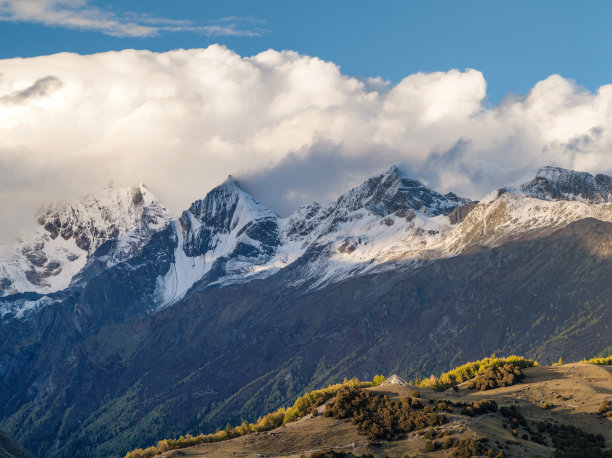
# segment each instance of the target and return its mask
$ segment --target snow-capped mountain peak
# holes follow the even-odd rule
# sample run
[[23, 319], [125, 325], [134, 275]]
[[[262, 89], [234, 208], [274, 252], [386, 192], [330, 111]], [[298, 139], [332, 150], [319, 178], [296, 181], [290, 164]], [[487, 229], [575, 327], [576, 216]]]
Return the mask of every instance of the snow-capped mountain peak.
[[230, 175], [224, 182], [210, 191], [203, 199], [195, 201], [190, 207], [188, 211], [203, 224], [220, 232], [229, 233], [242, 222], [243, 224], [250, 220], [255, 220], [265, 218], [277, 218], [276, 214], [267, 208], [253, 197], [242, 189], [237, 180]]
[[246, 276], [252, 272], [254, 266], [264, 265], [275, 253], [279, 245], [279, 217], [248, 193], [242, 189], [237, 180], [230, 175], [223, 183], [209, 191], [205, 198], [195, 201], [188, 210], [184, 211], [177, 223], [172, 226], [176, 243], [173, 255], [173, 263], [165, 274], [158, 278], [155, 294], [155, 299], [160, 309], [181, 298], [193, 284], [205, 277], [208, 284], [218, 281], [229, 281]]
[[12, 253], [8, 253], [0, 263], [0, 296], [14, 293], [31, 291], [42, 293], [47, 293], [66, 288], [77, 273], [81, 271], [95, 251], [105, 242], [127, 237], [119, 247], [122, 254], [115, 254], [115, 258], [124, 259], [133, 253], [136, 245], [142, 246], [151, 234], [166, 226], [173, 216], [143, 184], [136, 185], [126, 188], [117, 188], [112, 182], [99, 193], [86, 196], [66, 205], [49, 204], [42, 209], [37, 218], [38, 227], [31, 238], [20, 243]]
[[[17, 291], [53, 292], [70, 285], [76, 290], [96, 276], [111, 271], [108, 277], [129, 279], [135, 301], [151, 313], [174, 304], [194, 288], [216, 288], [284, 272], [279, 278], [292, 284], [315, 288], [353, 276], [389, 268], [407, 268], [476, 249], [549, 234], [573, 221], [588, 217], [612, 222], [612, 179], [608, 176], [569, 171], [555, 167], [544, 167], [523, 184], [500, 189], [478, 203], [451, 193], [442, 194], [409, 177], [394, 165], [384, 173], [372, 177], [326, 205], [315, 203], [303, 206], [287, 218], [281, 218], [251, 195], [231, 176], [194, 203], [176, 220], [143, 185], [117, 191], [112, 185], [99, 195], [85, 198], [62, 208], [48, 207], [40, 216], [39, 238], [32, 245], [23, 244], [11, 261], [0, 263], [0, 295]], [[7, 312], [19, 316], [17, 308], [7, 305]]]
[[142, 184], [132, 186], [128, 188], [116, 188], [111, 182], [101, 193], [87, 196], [62, 207], [52, 204], [47, 206], [39, 213], [37, 221], [49, 235], [51, 239], [62, 238], [66, 240], [73, 239], [77, 247], [91, 254], [103, 243], [107, 240], [116, 238], [136, 228], [145, 216], [146, 223], [156, 226], [165, 224], [171, 215], [161, 204], [157, 198]]
[[518, 187], [519, 191], [538, 198], [550, 200], [571, 200], [586, 202], [594, 204], [612, 202], [612, 177], [606, 175], [600, 174], [594, 176], [586, 172], [582, 172], [564, 169], [560, 167], [548, 166], [539, 169], [533, 178]]
[[266, 222], [275, 228], [277, 224], [278, 216], [248, 193], [242, 189], [237, 180], [230, 175], [223, 183], [208, 192], [204, 199], [197, 200], [181, 215], [180, 222], [184, 232], [183, 240], [185, 252], [190, 256], [202, 255], [207, 252], [215, 249], [220, 243], [220, 238], [223, 234], [223, 239], [237, 237], [246, 231], [255, 223]]
[[419, 211], [431, 216], [450, 213], [456, 207], [470, 202], [470, 200], [459, 198], [453, 194], [443, 195], [426, 186], [414, 179], [410, 178], [394, 165], [384, 173], [369, 179], [361, 185], [351, 190], [338, 199], [337, 205], [344, 207], [349, 211], [354, 211], [360, 208], [365, 208], [384, 216], [399, 210], [410, 210]]

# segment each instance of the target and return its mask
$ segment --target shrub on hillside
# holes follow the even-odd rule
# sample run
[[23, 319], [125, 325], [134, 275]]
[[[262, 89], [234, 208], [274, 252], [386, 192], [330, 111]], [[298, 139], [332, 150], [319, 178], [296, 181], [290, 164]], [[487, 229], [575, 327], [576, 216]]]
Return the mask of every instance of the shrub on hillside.
[[604, 399], [600, 405], [598, 409], [598, 413], [604, 417], [608, 417], [612, 416], [612, 411], [610, 411], [610, 404], [608, 400]]
[[423, 429], [427, 427], [440, 425], [445, 422], [445, 416], [431, 412], [427, 413], [419, 408], [423, 407], [420, 402], [416, 403], [413, 398], [403, 397], [399, 401], [392, 400], [383, 395], [377, 395], [369, 391], [353, 387], [345, 387], [338, 392], [335, 400], [327, 405], [325, 415], [340, 419], [351, 419], [352, 423], [356, 425], [360, 433], [366, 435], [372, 440], [381, 439], [391, 440], [400, 434], [407, 433], [411, 431]]
[[468, 381], [467, 388], [471, 389], [475, 389], [483, 391], [512, 385], [521, 380], [524, 376], [521, 370], [517, 365], [511, 364], [507, 364], [496, 368], [491, 367], [486, 369], [484, 373], [479, 375]]
[[463, 438], [458, 441], [457, 448], [452, 454], [451, 456], [456, 457], [473, 457], [482, 456], [491, 451], [482, 443], [486, 441], [481, 439], [477, 439]]
[[487, 369], [491, 368], [496, 369], [505, 365], [510, 364], [516, 366], [520, 369], [537, 366], [540, 366], [536, 361], [513, 355], [505, 358], [500, 358], [493, 355], [491, 357], [478, 361], [471, 362], [458, 367], [437, 377], [432, 374], [430, 378], [422, 380], [419, 384], [421, 387], [433, 389], [437, 391], [442, 391], [450, 387], [471, 379], [481, 374], [484, 374]]
[[612, 457], [612, 451], [603, 452], [606, 445], [604, 437], [600, 434], [594, 435], [572, 425], [560, 425], [547, 422], [545, 423], [538, 423], [538, 431], [549, 433], [555, 450], [555, 456], [572, 457], [579, 458]]
[[482, 400], [474, 402], [470, 405], [465, 406], [461, 412], [461, 414], [466, 415], [473, 417], [479, 415], [483, 415], [487, 413], [492, 413], [497, 412], [498, 406], [496, 402], [492, 400]]
[[514, 404], [509, 407], [501, 407], [500, 411], [503, 417], [508, 418], [510, 423], [514, 427], [522, 426], [527, 428], [527, 421], [519, 411]]

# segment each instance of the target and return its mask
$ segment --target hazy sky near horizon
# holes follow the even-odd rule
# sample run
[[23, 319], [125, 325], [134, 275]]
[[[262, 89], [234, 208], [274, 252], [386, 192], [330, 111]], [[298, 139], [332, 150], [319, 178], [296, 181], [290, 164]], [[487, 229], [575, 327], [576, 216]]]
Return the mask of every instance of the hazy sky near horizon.
[[538, 167], [549, 164], [595, 172], [612, 172], [612, 28], [612, 1], [592, 1], [587, 8], [575, 2], [337, 1], [286, 2], [256, 1], [158, 1], [104, 2], [89, 0], [0, 0], [0, 240], [16, 233], [44, 200], [67, 200], [99, 189], [110, 179], [122, 186], [144, 181], [176, 214], [232, 173], [238, 176], [250, 191], [282, 215], [311, 200], [325, 201], [394, 163], [439, 191], [452, 191], [475, 198]]

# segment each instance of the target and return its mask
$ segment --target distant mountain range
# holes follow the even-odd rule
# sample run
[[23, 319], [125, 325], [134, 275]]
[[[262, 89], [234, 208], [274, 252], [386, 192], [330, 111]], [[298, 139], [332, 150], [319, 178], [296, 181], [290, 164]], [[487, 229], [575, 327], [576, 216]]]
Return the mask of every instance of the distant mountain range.
[[229, 420], [252, 419], [289, 401], [303, 390], [343, 378], [394, 372], [407, 379], [493, 352], [515, 352], [547, 361], [573, 356], [581, 358], [612, 347], [612, 313], [612, 177], [545, 166], [522, 184], [495, 190], [479, 202], [434, 191], [393, 167], [325, 205], [313, 203], [282, 219], [242, 189], [232, 176], [176, 218], [142, 185], [123, 190], [112, 187], [63, 207], [49, 206], [39, 216], [37, 234], [0, 262], [0, 426], [38, 456], [112, 456], [175, 434], [215, 430]]
[[[231, 176], [175, 219], [143, 185], [125, 189], [108, 188], [100, 195], [88, 197], [62, 208], [48, 207], [37, 217], [40, 227], [34, 240], [22, 243], [10, 258], [3, 260], [0, 281], [3, 297], [34, 292], [50, 299], [55, 292], [81, 287], [101, 272], [138, 258], [140, 265], [151, 260], [142, 256], [154, 243], [156, 262], [163, 259], [163, 266], [152, 276], [156, 281], [154, 290], [142, 290], [154, 312], [177, 301], [197, 282], [216, 287], [268, 276], [298, 261], [317, 259], [317, 267], [304, 274], [300, 280], [321, 286], [370, 269], [387, 261], [389, 257], [401, 256], [437, 239], [449, 221], [435, 218], [472, 202], [452, 194], [442, 195], [406, 176], [396, 167], [392, 167], [384, 174], [373, 178], [325, 206], [315, 203], [300, 208], [288, 218], [281, 218], [243, 190]], [[2, 315], [22, 315], [26, 308], [39, 307], [29, 303], [24, 306], [4, 307]]]

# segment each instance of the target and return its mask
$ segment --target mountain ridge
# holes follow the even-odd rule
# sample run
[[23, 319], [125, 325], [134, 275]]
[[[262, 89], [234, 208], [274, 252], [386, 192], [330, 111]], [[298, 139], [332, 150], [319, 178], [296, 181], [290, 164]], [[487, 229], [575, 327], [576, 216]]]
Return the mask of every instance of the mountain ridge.
[[[450, 193], [442, 195], [406, 175], [395, 165], [385, 172], [371, 178], [324, 206], [314, 203], [301, 207], [286, 218], [281, 218], [242, 189], [238, 181], [230, 175], [224, 182], [196, 201], [176, 219], [143, 185], [127, 188], [123, 193], [138, 211], [124, 205], [112, 209], [102, 204], [83, 222], [78, 221], [79, 212], [70, 205], [59, 211], [50, 207], [39, 216], [39, 223], [54, 240], [73, 240], [78, 249], [88, 248], [86, 261], [81, 255], [79, 263], [43, 262], [38, 269], [44, 276], [50, 268], [64, 269], [63, 283], [49, 288], [37, 288], [34, 269], [30, 279], [35, 284], [21, 292], [32, 291], [43, 294], [37, 306], [0, 305], [2, 315], [21, 314], [51, 300], [44, 293], [59, 291], [71, 285], [79, 287], [101, 272], [136, 259], [155, 233], [159, 236], [157, 257], [165, 260], [157, 270], [155, 287], [147, 289], [142, 299], [154, 303], [147, 313], [172, 305], [197, 283], [218, 287], [271, 275], [297, 262], [303, 266], [298, 283], [308, 283], [315, 288], [355, 275], [383, 268], [390, 261], [418, 264], [454, 255], [473, 246], [501, 243], [507, 238], [533, 236], [587, 216], [612, 222], [612, 212], [607, 206], [612, 196], [607, 190], [612, 178], [553, 167], [540, 168], [532, 179], [518, 186], [501, 188], [477, 203]], [[131, 232], [108, 213], [121, 213], [124, 207], [134, 214]], [[6, 274], [0, 281], [4, 297], [19, 292], [8, 288], [13, 282]], [[22, 248], [23, 258], [40, 263], [41, 250], [30, 252]], [[101, 221], [101, 229], [91, 228]], [[131, 264], [147, 264], [146, 259]], [[112, 224], [104, 224], [105, 216]]]
[[[500, 189], [481, 201], [466, 203], [417, 186], [421, 209], [414, 209], [402, 193], [404, 179], [391, 170], [349, 191], [330, 204], [300, 207], [291, 217], [280, 218], [231, 184], [206, 197], [181, 219], [174, 218], [121, 259], [122, 238], [104, 241], [95, 251], [69, 288], [49, 294], [26, 293], [0, 298], [0, 381], [0, 427], [37, 453], [52, 456], [103, 456], [152, 443], [159, 437], [212, 430], [272, 410], [306, 388], [336, 382], [346, 376], [371, 377], [376, 369], [408, 379], [490, 353], [516, 353], [548, 361], [600, 352], [612, 345], [605, 327], [612, 319], [610, 308], [612, 264], [612, 203], [535, 197], [516, 190]], [[401, 205], [376, 190], [382, 182]], [[430, 209], [423, 208], [424, 200], [433, 203]]]
[[538, 170], [536, 176], [528, 182], [522, 184], [518, 187], [522, 191], [538, 197], [554, 200], [562, 199], [565, 200], [579, 200], [591, 203], [601, 203], [612, 202], [612, 177], [602, 174], [598, 174], [594, 176], [586, 172], [578, 172], [565, 169], [559, 167], [547, 166]]
[[[214, 188], [202, 199], [197, 200], [176, 219], [142, 185], [115, 192], [114, 188], [108, 189], [116, 194], [102, 199], [94, 195], [62, 208], [48, 207], [39, 218], [44, 238], [54, 240], [74, 240], [76, 247], [87, 254], [81, 257], [81, 262], [60, 287], [37, 288], [31, 285], [22, 291], [3, 289], [3, 296], [23, 292], [53, 293], [69, 286], [82, 284], [102, 270], [111, 268], [138, 256], [153, 234], [163, 232], [170, 228], [163, 258], [170, 260], [170, 269], [159, 274], [156, 291], [149, 294], [160, 299], [157, 308], [162, 308], [177, 300], [196, 282], [206, 277], [209, 284], [218, 285], [271, 274], [291, 263], [321, 242], [321, 236], [336, 231], [344, 223], [370, 215], [376, 218], [398, 212], [407, 218], [413, 218], [413, 209], [427, 217], [448, 212], [467, 199], [443, 196], [407, 177], [395, 165], [385, 173], [372, 178], [323, 207], [315, 203], [298, 210], [287, 218], [281, 218], [243, 190], [236, 179], [230, 176], [225, 182]], [[142, 222], [131, 221], [132, 231], [118, 229], [123, 222], [113, 223], [113, 214], [125, 212], [138, 215]], [[136, 212], [128, 205], [111, 205], [112, 199], [122, 197], [136, 206]], [[13, 284], [7, 275], [2, 282]], [[82, 209], [93, 208], [91, 216]], [[168, 247], [178, 244], [173, 251]], [[137, 206], [145, 202], [143, 209]], [[147, 213], [154, 213], [150, 219]]]

